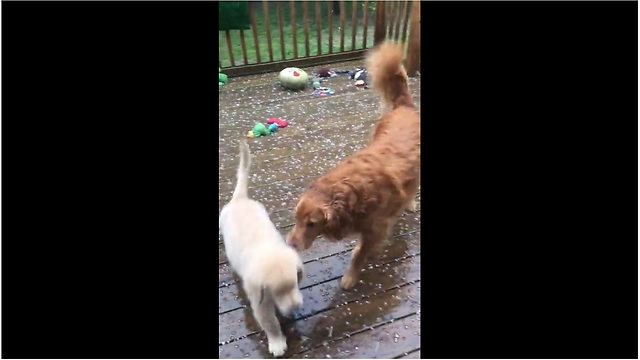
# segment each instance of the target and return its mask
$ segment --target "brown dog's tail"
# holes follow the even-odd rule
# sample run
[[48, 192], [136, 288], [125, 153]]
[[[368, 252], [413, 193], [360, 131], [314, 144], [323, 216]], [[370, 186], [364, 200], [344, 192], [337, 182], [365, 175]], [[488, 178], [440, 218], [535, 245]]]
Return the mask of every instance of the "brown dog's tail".
[[389, 41], [387, 41], [370, 51], [366, 59], [366, 67], [370, 75], [372, 88], [381, 95], [383, 104], [391, 109], [403, 106], [415, 107], [413, 99], [408, 87], [408, 78], [402, 63], [404, 56], [404, 47]]

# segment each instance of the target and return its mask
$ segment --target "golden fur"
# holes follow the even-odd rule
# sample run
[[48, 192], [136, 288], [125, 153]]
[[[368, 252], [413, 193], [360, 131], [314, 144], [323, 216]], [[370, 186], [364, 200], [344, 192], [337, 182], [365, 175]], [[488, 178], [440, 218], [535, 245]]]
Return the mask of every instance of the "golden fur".
[[353, 259], [340, 284], [345, 290], [354, 286], [369, 254], [388, 236], [398, 216], [405, 210], [415, 210], [415, 197], [419, 185], [420, 163], [420, 116], [413, 102], [413, 98], [408, 88], [408, 78], [402, 64], [404, 50], [399, 46], [387, 41], [369, 54], [366, 61], [373, 89], [380, 94], [382, 103], [389, 111], [384, 113], [373, 129], [371, 142], [364, 148], [344, 160], [326, 174], [312, 182], [302, 195], [295, 209], [295, 226], [287, 237], [287, 242], [299, 250], [309, 248], [317, 236], [322, 235], [330, 239], [339, 240], [351, 234], [361, 234], [353, 253]]

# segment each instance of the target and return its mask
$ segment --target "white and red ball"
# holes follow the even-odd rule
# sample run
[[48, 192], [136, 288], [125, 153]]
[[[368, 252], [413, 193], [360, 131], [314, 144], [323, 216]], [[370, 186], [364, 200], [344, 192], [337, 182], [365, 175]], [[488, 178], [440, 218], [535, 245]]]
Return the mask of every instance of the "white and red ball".
[[292, 90], [297, 90], [304, 89], [307, 85], [309, 81], [309, 78], [306, 72], [298, 68], [293, 67], [289, 67], [282, 70], [279, 75], [279, 79], [280, 83], [284, 88]]

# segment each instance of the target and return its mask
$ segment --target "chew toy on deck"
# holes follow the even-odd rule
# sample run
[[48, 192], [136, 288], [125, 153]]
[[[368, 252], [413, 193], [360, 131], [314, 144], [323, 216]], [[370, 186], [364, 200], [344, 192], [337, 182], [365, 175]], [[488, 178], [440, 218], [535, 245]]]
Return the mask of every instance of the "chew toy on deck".
[[[276, 123], [272, 122], [267, 126], [261, 123], [255, 123], [253, 130], [248, 131], [247, 136], [249, 138], [256, 138], [262, 136], [267, 136], [277, 131], [279, 127]], [[286, 123], [283, 127], [287, 124], [286, 120], [282, 120], [274, 118], [273, 119]]]
[[267, 120], [267, 124], [275, 124], [279, 127], [285, 128], [284, 127], [288, 126], [288, 121], [286, 120], [281, 119], [277, 118], [270, 118]]
[[293, 67], [289, 67], [282, 70], [279, 75], [279, 80], [281, 85], [285, 88], [291, 90], [299, 90], [305, 88], [307, 85], [309, 78], [306, 72], [298, 68]]
[[253, 137], [257, 137], [270, 135], [270, 131], [268, 129], [264, 124], [260, 123], [256, 123], [254, 126], [253, 131]]
[[227, 75], [222, 73], [221, 70], [220, 66], [219, 69], [219, 86], [223, 86], [223, 85], [227, 84], [228, 80], [228, 79]]
[[329, 96], [335, 93], [335, 90], [331, 88], [327, 87], [319, 87], [315, 89], [313, 93], [316, 96]]

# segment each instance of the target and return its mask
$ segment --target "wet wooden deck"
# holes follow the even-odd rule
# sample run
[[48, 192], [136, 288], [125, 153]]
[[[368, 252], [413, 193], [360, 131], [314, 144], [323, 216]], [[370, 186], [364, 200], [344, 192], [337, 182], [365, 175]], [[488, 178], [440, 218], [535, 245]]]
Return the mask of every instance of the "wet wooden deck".
[[[299, 92], [286, 91], [277, 84], [277, 73], [230, 79], [229, 84], [220, 88], [219, 131], [219, 211], [230, 198], [235, 184], [235, 173], [238, 163], [237, 140], [245, 136], [256, 122], [265, 122], [270, 116], [289, 120], [290, 125], [271, 136], [248, 140], [253, 156], [249, 194], [265, 205], [277, 227], [285, 235], [293, 225], [292, 208], [309, 181], [331, 168], [340, 160], [363, 146], [369, 137], [370, 130], [377, 119], [379, 99], [373, 91], [357, 89], [346, 75], [331, 78], [322, 84], [336, 89], [334, 96], [314, 97], [310, 88]], [[352, 291], [343, 291], [339, 286], [339, 280], [350, 259], [350, 251], [355, 243], [354, 239], [330, 243], [318, 238], [311, 248], [301, 254], [305, 263], [306, 278], [300, 283], [304, 297], [304, 306], [288, 318], [281, 321], [288, 343], [287, 358], [420, 358], [420, 206], [416, 212], [404, 214], [394, 229], [394, 233], [380, 253], [372, 258], [363, 273], [360, 283]], [[266, 345], [266, 338], [253, 318], [246, 297], [227, 264], [222, 239], [219, 239], [219, 358], [271, 358]], [[416, 103], [420, 105], [419, 78], [411, 78], [410, 83]], [[332, 65], [332, 69], [350, 69], [363, 63], [359, 61]]]

